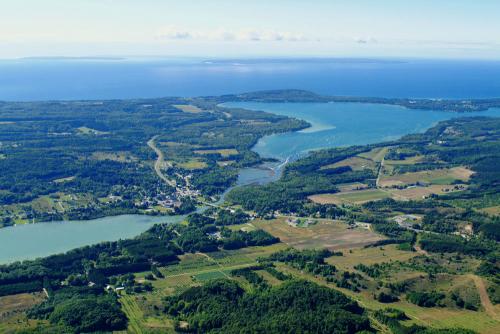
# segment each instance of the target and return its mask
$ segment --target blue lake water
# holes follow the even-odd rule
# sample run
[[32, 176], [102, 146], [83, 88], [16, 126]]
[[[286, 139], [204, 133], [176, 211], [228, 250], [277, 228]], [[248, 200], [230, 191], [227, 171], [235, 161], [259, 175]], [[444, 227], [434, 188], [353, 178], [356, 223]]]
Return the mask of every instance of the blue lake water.
[[225, 106], [259, 110], [302, 119], [311, 123], [312, 127], [302, 131], [267, 136], [261, 139], [253, 149], [262, 156], [276, 158], [282, 161], [288, 159], [295, 159], [311, 150], [325, 148], [367, 144], [397, 139], [406, 134], [422, 132], [443, 120], [460, 117], [487, 116], [500, 117], [500, 109], [491, 109], [483, 112], [465, 113], [458, 113], [439, 111], [407, 109], [399, 106], [359, 103], [265, 103], [240, 102], [236, 103], [226, 103]]
[[0, 60], [0, 100], [102, 99], [119, 98], [140, 98], [170, 96], [198, 96], [227, 94], [269, 89], [293, 88], [310, 90], [318, 93], [336, 95], [392, 97], [475, 98], [500, 96], [500, 62], [496, 61], [397, 60], [335, 59], [315, 59], [219, 60], [184, 58], [128, 58], [124, 59], [30, 59]]
[[71, 249], [104, 241], [114, 241], [133, 237], [143, 232], [156, 223], [178, 222], [182, 220], [183, 216], [158, 217], [139, 215], [121, 215], [86, 221], [77, 221], [42, 223], [15, 226], [0, 229], [0, 264], [21, 260], [37, 258], [67, 251]]

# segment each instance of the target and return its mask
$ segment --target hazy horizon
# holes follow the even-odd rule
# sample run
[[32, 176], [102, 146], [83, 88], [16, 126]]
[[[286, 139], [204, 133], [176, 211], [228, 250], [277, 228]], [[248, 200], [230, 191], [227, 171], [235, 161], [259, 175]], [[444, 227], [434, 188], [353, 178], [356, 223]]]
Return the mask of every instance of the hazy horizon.
[[76, 0], [72, 1], [54, 0], [20, 0], [3, 4], [0, 16], [0, 58], [64, 56], [68, 57], [131, 56], [194, 57], [284, 57], [292, 55], [303, 57], [384, 58], [485, 59], [500, 60], [500, 22], [497, 15], [500, 11], [500, 2], [491, 0], [474, 1], [468, 0], [419, 1], [411, 3], [392, 0], [370, 1], [366, 0], [350, 1], [341, 0], [333, 1], [319, 0], [308, 2], [294, 0], [256, 1], [237, 3], [228, 0], [196, 1], [146, 0], [142, 1], [124, 0]]

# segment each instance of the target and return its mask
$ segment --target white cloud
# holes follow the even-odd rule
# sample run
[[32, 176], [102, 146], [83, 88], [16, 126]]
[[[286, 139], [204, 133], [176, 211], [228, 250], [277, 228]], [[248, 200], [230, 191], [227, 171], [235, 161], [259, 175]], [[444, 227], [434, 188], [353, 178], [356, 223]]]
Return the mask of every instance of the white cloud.
[[378, 42], [375, 38], [371, 37], [366, 38], [362, 37], [364, 38], [359, 38], [355, 39], [355, 42], [358, 44], [374, 44]]
[[217, 29], [209, 31], [201, 31], [185, 29], [174, 27], [164, 27], [157, 35], [157, 39], [164, 40], [176, 40], [219, 41], [238, 41], [259, 42], [263, 41], [270, 42], [293, 42], [308, 41], [311, 40], [302, 34], [269, 30], [247, 30], [231, 31], [223, 29]]
[[190, 39], [194, 37], [191, 32], [187, 31], [188, 30], [177, 29], [173, 27], [163, 28], [158, 34], [157, 37], [158, 39], [179, 40], [183, 40]]

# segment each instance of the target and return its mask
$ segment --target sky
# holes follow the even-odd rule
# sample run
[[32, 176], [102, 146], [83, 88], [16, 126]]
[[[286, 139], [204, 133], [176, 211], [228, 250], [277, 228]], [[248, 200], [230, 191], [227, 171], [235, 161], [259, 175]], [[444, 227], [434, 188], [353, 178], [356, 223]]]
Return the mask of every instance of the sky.
[[394, 57], [500, 59], [500, 1], [494, 0], [237, 0], [0, 0], [0, 58], [43, 56], [139, 56], [145, 55], [219, 57]]

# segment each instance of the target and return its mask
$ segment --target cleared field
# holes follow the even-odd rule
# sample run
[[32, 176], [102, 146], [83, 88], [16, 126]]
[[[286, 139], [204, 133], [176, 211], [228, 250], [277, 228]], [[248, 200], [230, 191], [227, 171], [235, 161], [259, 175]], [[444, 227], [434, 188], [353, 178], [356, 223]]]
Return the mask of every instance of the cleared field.
[[363, 183], [357, 182], [353, 183], [340, 184], [337, 186], [341, 193], [342, 192], [347, 192], [349, 191], [360, 190], [368, 188], [368, 185]]
[[228, 166], [233, 164], [236, 162], [233, 160], [229, 160], [227, 161], [217, 161], [217, 165], [221, 166], [222, 167]]
[[54, 199], [48, 196], [43, 196], [38, 198], [37, 198], [32, 201], [32, 207], [37, 210], [45, 212], [58, 211], [58, 208], [55, 203]]
[[333, 164], [326, 165], [321, 167], [322, 170], [335, 168], [349, 166], [354, 170], [356, 171], [366, 169], [370, 169], [372, 170], [376, 168], [376, 163], [373, 161], [369, 159], [360, 157], [352, 157]]
[[237, 265], [251, 265], [256, 263], [257, 258], [267, 256], [280, 250], [286, 249], [287, 245], [283, 243], [274, 244], [274, 245], [259, 247], [249, 247], [237, 250], [225, 250], [214, 253], [207, 254], [219, 263], [218, 264], [224, 267], [232, 266]]
[[356, 204], [360, 204], [371, 201], [378, 200], [391, 197], [392, 196], [388, 192], [377, 189], [367, 189], [365, 190], [351, 191], [332, 194], [322, 194], [309, 196], [309, 199], [316, 203], [323, 204], [334, 204], [338, 205], [347, 203]]
[[24, 312], [25, 311], [42, 302], [45, 298], [45, 294], [41, 293], [24, 293], [20, 294], [0, 297], [0, 333], [11, 334], [17, 333], [20, 331], [32, 329], [44, 321], [27, 318]]
[[217, 271], [210, 271], [212, 272], [207, 272], [198, 274], [193, 276], [193, 279], [198, 282], [202, 282], [207, 281], [214, 279], [223, 278], [227, 278], [227, 274], [225, 272]]
[[384, 160], [384, 165], [412, 165], [416, 163], [420, 162], [424, 159], [423, 158], [422, 156], [415, 156], [413, 157], [409, 157], [403, 160]]
[[239, 152], [235, 149], [231, 149], [215, 149], [199, 150], [195, 150], [194, 153], [199, 154], [205, 155], [206, 154], [219, 154], [224, 157], [228, 157], [230, 156], [237, 155]]
[[41, 303], [45, 299], [45, 295], [42, 293], [24, 293], [20, 294], [0, 297], [0, 320], [8, 318], [21, 311], [27, 310], [35, 305]]
[[344, 203], [338, 196], [338, 194], [321, 194], [317, 195], [313, 195], [308, 197], [308, 199], [309, 199], [315, 203], [322, 204], [331, 204], [340, 205]]
[[283, 282], [273, 276], [266, 271], [264, 270], [256, 270], [258, 271], [254, 271], [266, 280], [266, 282], [273, 286], [275, 286], [279, 285]]
[[142, 326], [142, 322], [143, 314], [135, 301], [134, 297], [126, 295], [119, 299], [122, 305], [122, 309], [125, 313], [129, 320], [128, 327], [128, 331], [135, 333], [143, 333]]
[[172, 106], [184, 112], [189, 113], [200, 113], [204, 111], [198, 107], [193, 105], [174, 105]]
[[206, 268], [214, 267], [216, 264], [205, 256], [198, 254], [187, 254], [180, 256], [181, 261], [177, 264], [164, 267], [160, 269], [163, 275], [167, 277], [179, 274], [184, 274], [195, 273], [201, 269], [199, 268]]
[[366, 158], [372, 160], [376, 162], [381, 162], [384, 157], [389, 149], [391, 147], [382, 147], [380, 148], [376, 148], [368, 152], [364, 153], [358, 154], [359, 157]]
[[394, 261], [406, 261], [409, 259], [418, 255], [418, 253], [398, 250], [396, 245], [386, 245], [382, 247], [359, 248], [349, 249], [341, 249], [343, 256], [337, 256], [327, 259], [327, 262], [333, 264], [341, 269], [350, 271], [354, 270], [354, 266], [358, 264], [372, 265], [373, 264]]
[[77, 176], [72, 176], [70, 177], [62, 178], [54, 180], [53, 182], [56, 183], [62, 183], [71, 181], [75, 179], [76, 177]]
[[185, 143], [176, 142], [170, 141], [163, 141], [158, 143], [159, 145], [160, 146], [170, 148], [198, 148], [201, 146], [197, 145], [193, 145]]
[[481, 209], [480, 211], [493, 215], [500, 215], [500, 206], [492, 206], [494, 207], [489, 207]]
[[247, 223], [245, 224], [231, 225], [225, 226], [229, 229], [233, 231], [243, 231], [248, 232], [257, 230], [257, 228], [251, 223]]
[[208, 165], [205, 163], [207, 162], [196, 160], [197, 159], [193, 159], [186, 162], [180, 163], [176, 163], [176, 166], [188, 170], [197, 170], [206, 168]]
[[362, 229], [348, 229], [348, 225], [339, 221], [321, 220], [316, 224], [306, 228], [290, 226], [287, 222], [287, 218], [283, 217], [270, 221], [259, 221], [253, 222], [256, 226], [265, 230], [274, 236], [279, 237], [281, 241], [290, 246], [300, 249], [311, 249], [326, 248], [335, 250], [344, 248], [359, 247], [370, 244], [384, 238], [368, 230]]
[[[433, 194], [439, 195], [442, 194], [460, 191], [454, 188], [454, 186], [448, 185], [429, 185], [431, 186], [422, 187], [418, 186], [404, 189], [387, 189], [388, 192], [392, 194], [395, 199], [408, 200], [416, 200], [421, 199]], [[464, 189], [460, 189], [463, 190], [466, 188], [466, 185], [463, 185]]]
[[179, 275], [167, 277], [153, 282], [153, 287], [158, 290], [159, 290], [162, 295], [166, 296], [181, 292], [192, 286], [197, 285], [193, 278], [191, 274], [179, 274]]
[[86, 135], [102, 135], [109, 134], [109, 132], [100, 131], [98, 130], [86, 127], [81, 127], [77, 128], [79, 134]]
[[467, 181], [474, 172], [464, 167], [456, 167], [448, 169], [449, 168], [414, 172], [388, 176], [382, 176], [378, 184], [382, 187], [388, 187], [409, 184], [414, 184], [418, 182], [422, 182], [441, 185], [451, 184], [454, 180]]
[[200, 253], [194, 254], [188, 254], [180, 256], [181, 260], [178, 264], [160, 268], [160, 270], [165, 277], [151, 282], [155, 289], [155, 293], [164, 296], [170, 295], [184, 290], [192, 286], [199, 285], [208, 280], [225, 277], [230, 278], [229, 272], [234, 269], [243, 268], [257, 264], [257, 258], [264, 257], [287, 247], [284, 243], [261, 247], [250, 247], [242, 249], [204, 254]]
[[245, 124], [257, 126], [260, 125], [268, 125], [272, 123], [268, 121], [250, 120], [252, 119], [248, 120], [242, 119], [244, 120], [239, 120], [240, 123]]
[[143, 311], [144, 305], [139, 305], [139, 296], [131, 295], [124, 295], [120, 300], [122, 307], [122, 309], [126, 314], [129, 320], [127, 332], [139, 334], [155, 332], [168, 333], [175, 333], [173, 323], [166, 317], [155, 317], [146, 315]]
[[134, 156], [129, 153], [131, 152], [122, 151], [118, 151], [120, 152], [93, 152], [91, 156], [92, 159], [97, 160], [109, 160], [119, 162], [133, 162], [139, 160]]
[[340, 199], [344, 201], [356, 203], [356, 204], [376, 200], [382, 199], [390, 197], [389, 193], [376, 189], [370, 189], [364, 190], [349, 192], [341, 193], [339, 195]]

